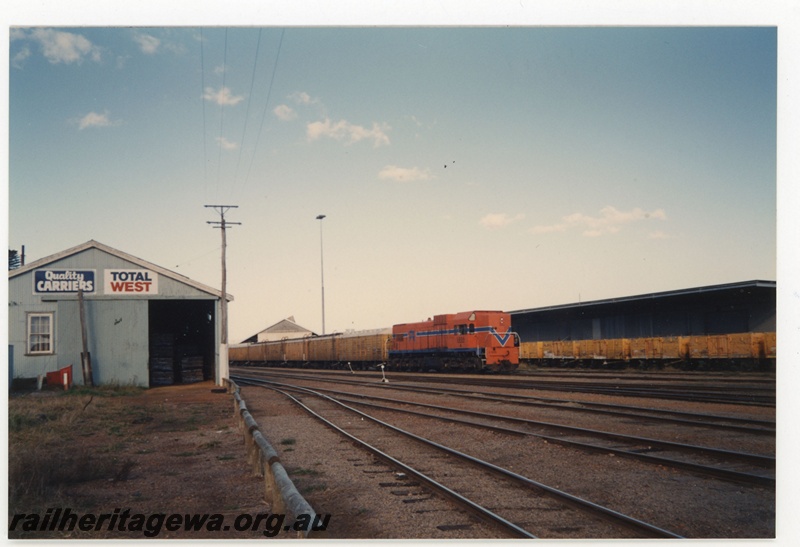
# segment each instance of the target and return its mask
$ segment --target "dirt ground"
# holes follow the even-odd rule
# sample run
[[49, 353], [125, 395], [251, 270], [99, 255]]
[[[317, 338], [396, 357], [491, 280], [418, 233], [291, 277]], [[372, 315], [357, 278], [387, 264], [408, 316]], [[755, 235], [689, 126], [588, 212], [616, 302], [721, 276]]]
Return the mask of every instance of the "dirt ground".
[[[33, 517], [19, 517], [15, 530], [9, 530], [9, 538], [144, 538], [149, 525], [151, 535], [159, 526], [154, 514], [218, 514], [224, 517], [227, 530], [221, 525], [198, 531], [169, 531], [163, 522], [156, 538], [215, 539], [264, 539], [263, 526], [255, 530], [237, 531], [234, 523], [239, 515], [266, 513], [271, 509], [264, 499], [263, 479], [253, 476], [247, 464], [243, 438], [233, 417], [232, 395], [213, 391], [216, 387], [211, 381], [196, 384], [132, 391], [128, 394], [104, 393], [65, 394], [56, 392], [43, 392], [10, 397], [9, 405], [9, 526], [13, 524], [14, 514], [39, 514], [39, 526]], [[100, 530], [48, 531], [43, 519], [51, 519], [59, 508], [65, 513], [68, 507], [75, 514], [116, 514], [115, 524], [109, 531], [110, 517], [100, 525]], [[154, 520], [136, 525], [133, 517], [138, 514]], [[121, 531], [119, 525], [127, 509], [129, 519]], [[240, 517], [241, 529], [249, 517]]]
[[[235, 524], [272, 511], [265, 499], [264, 480], [253, 475], [246, 461], [246, 449], [233, 412], [233, 397], [208, 382], [143, 390], [135, 389], [30, 393], [9, 398], [9, 525], [9, 538], [52, 539], [56, 538], [141, 539], [157, 528], [156, 538], [203, 539], [266, 539], [265, 526], [254, 526], [240, 532]], [[442, 502], [408, 503], [411, 490], [393, 488], [397, 470], [384, 466], [297, 409], [295, 405], [267, 390], [243, 388], [243, 396], [267, 438], [277, 450], [294, 483], [316, 511], [332, 514], [326, 538], [377, 539], [446, 539], [486, 537], [479, 523]], [[128, 518], [132, 524], [136, 515], [220, 515], [225, 525], [192, 530], [168, 530], [165, 523], [125, 528], [104, 525], [95, 530], [49, 530], [43, 519], [56, 521], [56, 512], [68, 510], [79, 515], [108, 515], [106, 522]], [[695, 489], [659, 472], [670, 493], [686, 491], [686, 499], [675, 498], [676, 511], [692, 500], [697, 503], [706, 499]], [[737, 530], [694, 530], [690, 537], [751, 537]], [[581, 476], [591, 468], [581, 463], [580, 472], [561, 469], [560, 478], [577, 477], [574, 489], [591, 488]], [[656, 482], [650, 481], [635, 495], [634, 505], [656, 492]], [[774, 500], [761, 508], [765, 522], [774, 524]], [[556, 459], [541, 472], [569, 465], [568, 459]], [[599, 489], [616, 493], [620, 484], [605, 487], [598, 481]], [[297, 536], [283, 531], [274, 537], [285, 540]], [[519, 446], [512, 444], [511, 458], [519, 458]], [[656, 496], [659, 508], [670, 495]], [[747, 503], [747, 518], [753, 519], [752, 503]], [[444, 514], [445, 527], [432, 517]], [[635, 470], [636, 464], [626, 464], [625, 469]], [[756, 537], [773, 537], [761, 531]]]

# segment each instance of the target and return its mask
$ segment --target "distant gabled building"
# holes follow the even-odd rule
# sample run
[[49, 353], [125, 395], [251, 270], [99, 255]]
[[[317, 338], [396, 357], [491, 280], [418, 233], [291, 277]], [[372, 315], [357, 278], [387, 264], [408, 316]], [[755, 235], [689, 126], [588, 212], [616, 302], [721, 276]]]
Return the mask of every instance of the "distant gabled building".
[[285, 339], [293, 339], [307, 337], [316, 335], [314, 332], [301, 326], [296, 323], [294, 317], [290, 316], [246, 339], [241, 343], [250, 343], [274, 341]]

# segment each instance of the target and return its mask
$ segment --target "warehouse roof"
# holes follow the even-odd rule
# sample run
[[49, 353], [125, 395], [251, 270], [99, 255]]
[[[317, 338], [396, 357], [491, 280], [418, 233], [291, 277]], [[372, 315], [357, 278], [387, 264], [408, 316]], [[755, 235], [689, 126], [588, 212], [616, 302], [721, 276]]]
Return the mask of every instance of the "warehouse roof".
[[753, 280], [748, 281], [699, 287], [630, 296], [583, 302], [517, 310], [508, 313], [517, 314], [574, 309], [611, 304], [630, 303], [640, 303], [644, 301], [674, 297], [695, 295], [726, 291], [752, 289], [757, 288], [776, 289], [776, 281]]
[[[201, 291], [219, 298], [223, 296], [221, 291], [193, 280], [187, 277], [111, 247], [91, 239], [85, 243], [40, 259], [14, 270], [9, 271], [9, 279], [13, 278], [65, 258], [85, 251], [94, 248], [160, 274]], [[234, 296], [227, 294], [227, 300], [232, 301]]]

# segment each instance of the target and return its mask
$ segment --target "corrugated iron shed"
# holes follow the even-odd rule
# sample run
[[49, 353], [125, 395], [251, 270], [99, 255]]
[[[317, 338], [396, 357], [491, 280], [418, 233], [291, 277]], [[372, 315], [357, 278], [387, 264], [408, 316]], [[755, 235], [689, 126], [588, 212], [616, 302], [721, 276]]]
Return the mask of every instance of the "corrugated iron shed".
[[523, 341], [577, 340], [737, 333], [774, 331], [776, 326], [776, 285], [774, 281], [754, 280], [645, 294], [512, 311], [512, 323]]
[[[215, 378], [219, 371], [219, 330], [217, 322], [222, 295], [220, 291], [142, 259], [92, 240], [83, 244], [35, 261], [9, 273], [9, 345], [14, 349], [15, 377], [31, 378], [72, 364], [75, 383], [82, 383], [81, 364], [82, 338], [78, 292], [82, 289], [88, 349], [92, 359], [94, 383], [148, 386], [169, 383]], [[160, 356], [161, 372], [154, 374], [154, 356]]]

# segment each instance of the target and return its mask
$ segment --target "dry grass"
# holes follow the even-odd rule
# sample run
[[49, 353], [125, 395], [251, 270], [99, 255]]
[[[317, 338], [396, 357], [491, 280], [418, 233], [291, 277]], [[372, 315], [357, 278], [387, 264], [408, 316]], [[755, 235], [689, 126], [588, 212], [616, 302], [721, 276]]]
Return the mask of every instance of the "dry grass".
[[99, 450], [90, 443], [74, 443], [75, 437], [91, 437], [104, 430], [111, 434], [118, 426], [113, 421], [116, 413], [94, 412], [98, 407], [103, 409], [105, 398], [136, 393], [129, 388], [96, 388], [91, 390], [75, 390], [63, 393], [46, 392], [11, 398], [9, 402], [8, 422], [9, 434], [9, 509], [37, 510], [50, 506], [63, 497], [64, 489], [75, 484], [98, 479], [117, 480], [124, 479], [131, 466], [131, 461], [113, 449], [113, 445]]
[[[245, 446], [232, 414], [230, 394], [214, 392], [213, 381], [182, 386], [169, 386], [144, 390], [129, 387], [82, 389], [13, 395], [9, 401], [9, 517], [18, 514], [45, 514], [49, 508], [70, 508], [73, 512], [99, 515], [120, 508], [147, 515], [158, 513], [223, 513], [232, 519], [240, 512], [264, 512], [264, 482], [252, 476], [251, 466], [247, 464]], [[142, 538], [142, 532], [115, 529], [28, 531], [18, 528], [8, 533], [14, 539], [103, 539]], [[228, 531], [161, 531], [160, 538], [205, 539], [264, 538], [260, 531], [239, 532], [232, 528]]]

